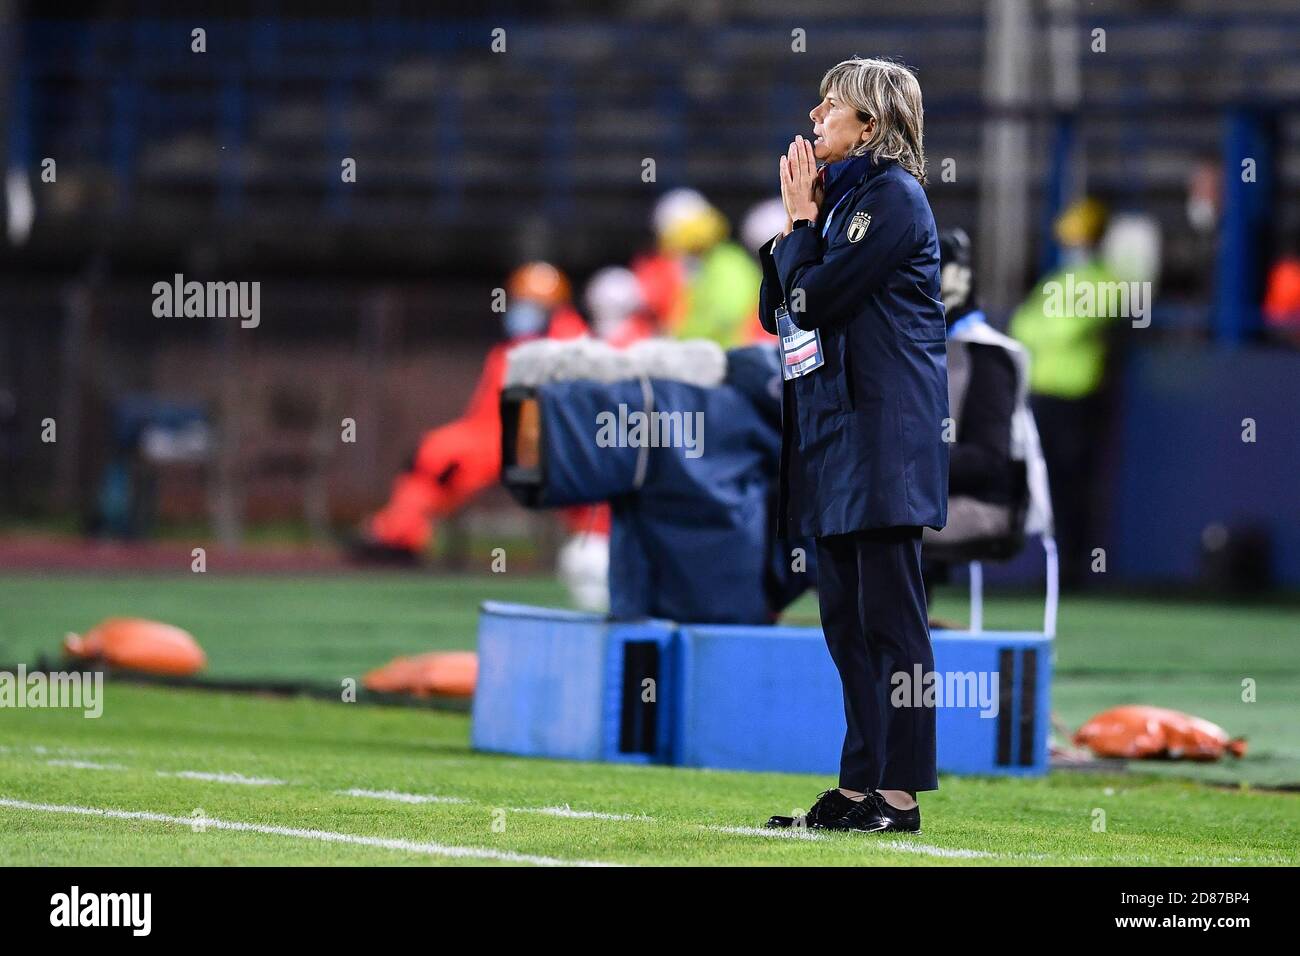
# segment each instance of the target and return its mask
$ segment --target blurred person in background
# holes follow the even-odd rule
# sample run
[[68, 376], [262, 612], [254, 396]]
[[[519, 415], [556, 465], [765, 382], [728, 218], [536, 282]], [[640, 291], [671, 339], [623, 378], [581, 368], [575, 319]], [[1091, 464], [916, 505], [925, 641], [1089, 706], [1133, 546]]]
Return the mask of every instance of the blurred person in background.
[[[558, 574], [578, 608], [594, 612], [604, 612], [609, 609], [610, 515], [609, 505], [596, 505], [589, 508], [567, 509], [575, 517], [586, 514], [588, 520], [584, 523], [570, 520], [570, 537], [560, 546], [556, 563]], [[629, 268], [610, 266], [597, 271], [588, 282], [583, 292], [583, 302], [594, 335], [619, 349], [658, 335], [658, 327], [650, 312], [641, 283]]]
[[949, 449], [949, 521], [942, 531], [926, 530], [922, 539], [926, 545], [997, 539], [1012, 531], [1012, 509], [1021, 494], [1012, 453], [1012, 423], [1020, 392], [1017, 353], [1025, 353], [1022, 346], [992, 328], [979, 304], [975, 288], [971, 239], [962, 228], [949, 228], [940, 233], [941, 285], [948, 339], [949, 408], [955, 424], [955, 438]]
[[1181, 243], [1186, 249], [1185, 256], [1197, 266], [1191, 270], [1191, 293], [1199, 299], [1210, 300], [1214, 297], [1213, 263], [1216, 257], [1223, 211], [1223, 170], [1222, 163], [1217, 153], [1206, 151], [1197, 156], [1190, 166], [1185, 182], [1184, 212], [1188, 228], [1181, 231]]
[[1111, 333], [1117, 317], [1107, 314], [1105, 295], [1093, 295], [1097, 308], [1078, 310], [1071, 296], [1049, 295], [1048, 288], [1081, 289], [1090, 284], [1095, 289], [1119, 280], [1099, 252], [1109, 216], [1103, 203], [1088, 197], [1069, 206], [1055, 222], [1056, 238], [1065, 249], [1063, 267], [1041, 278], [1026, 301], [1013, 313], [1007, 332], [1027, 348], [1032, 359], [1030, 374], [1031, 406], [1040, 431], [1055, 512], [1062, 586], [1078, 586], [1084, 582], [1093, 550], [1092, 503], [1098, 472], [1099, 448], [1105, 437], [1108, 421], [1105, 393]]
[[706, 202], [698, 192], [688, 189], [674, 189], [660, 197], [652, 209], [651, 224], [656, 243], [655, 250], [636, 256], [630, 266], [640, 285], [649, 315], [661, 334], [668, 334], [682, 322], [686, 304], [686, 276], [683, 256], [666, 249], [665, 236], [678, 220], [689, 216]]
[[702, 338], [714, 341], [726, 349], [752, 342], [761, 274], [757, 265], [741, 246], [727, 238], [730, 227], [724, 215], [695, 190], [681, 189], [670, 191], [657, 203], [652, 217], [659, 248], [655, 254], [639, 258], [632, 266], [644, 286], [651, 307], [666, 334], [681, 339]]
[[[947, 355], [950, 411], [955, 427], [954, 441], [950, 444], [948, 522], [942, 530], [925, 529], [923, 539], [927, 587], [947, 581], [951, 564], [976, 560], [1008, 560], [1021, 550], [1026, 534], [1051, 534], [1052, 514], [1046, 466], [1028, 397], [1030, 357], [1023, 345], [991, 327], [981, 307], [976, 290], [972, 243], [964, 229], [952, 227], [940, 233], [941, 289], [947, 325]], [[958, 629], [959, 625], [931, 620], [931, 626]]]
[[630, 269], [619, 266], [609, 266], [599, 270], [592, 276], [584, 290], [583, 301], [593, 334], [598, 338], [620, 348], [640, 340], [658, 335], [659, 329], [648, 303], [641, 283]]
[[[567, 339], [587, 335], [587, 325], [571, 304], [570, 281], [554, 266], [545, 262], [529, 262], [516, 269], [508, 279], [503, 328], [505, 340], [489, 350], [473, 394], [460, 418], [426, 432], [406, 469], [395, 480], [388, 502], [366, 523], [360, 536], [351, 543], [351, 552], [358, 560], [409, 564], [416, 562], [432, 541], [434, 522], [459, 510], [483, 490], [497, 482], [501, 468], [500, 394], [509, 351], [520, 343], [541, 337]], [[574, 519], [580, 527], [586, 519], [575, 515]]]
[[1300, 230], [1292, 232], [1281, 254], [1269, 270], [1266, 282], [1265, 296], [1262, 309], [1266, 334], [1278, 341], [1300, 346]]

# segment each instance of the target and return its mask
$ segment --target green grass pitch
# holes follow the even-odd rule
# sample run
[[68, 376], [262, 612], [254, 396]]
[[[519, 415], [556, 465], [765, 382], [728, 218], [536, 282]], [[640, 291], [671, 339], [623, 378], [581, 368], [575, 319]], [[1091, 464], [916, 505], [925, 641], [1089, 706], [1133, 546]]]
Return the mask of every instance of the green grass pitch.
[[[773, 836], [754, 830], [768, 814], [803, 807], [831, 780], [814, 777], [561, 762], [477, 754], [468, 749], [469, 716], [426, 709], [137, 686], [110, 680], [102, 719], [59, 710], [0, 710], [0, 864], [102, 865], [107, 864], [455, 864], [1138, 865], [1294, 865], [1299, 861], [1300, 795], [1260, 787], [1300, 782], [1296, 611], [1284, 605], [1251, 608], [1090, 597], [1063, 605], [1053, 706], [1071, 727], [1112, 703], [1148, 702], [1188, 709], [1252, 739], [1246, 760], [1207, 766], [1144, 763], [1121, 775], [1058, 771], [1034, 780], [942, 777], [940, 791], [923, 797], [924, 833], [887, 839], [848, 834]], [[543, 604], [561, 602], [559, 588], [544, 579], [439, 579], [418, 575], [293, 578], [0, 576], [0, 663], [33, 662], [54, 652], [62, 635], [115, 613], [157, 617], [191, 629], [209, 652], [213, 679], [269, 678], [331, 688], [400, 652], [472, 646], [477, 604], [489, 596]], [[1029, 628], [1039, 614], [1035, 600], [1003, 597], [989, 602], [986, 626]], [[963, 595], [944, 591], [933, 613], [961, 619]], [[816, 605], [805, 600], [791, 617], [814, 624]], [[1258, 701], [1240, 701], [1243, 678], [1256, 681]]]

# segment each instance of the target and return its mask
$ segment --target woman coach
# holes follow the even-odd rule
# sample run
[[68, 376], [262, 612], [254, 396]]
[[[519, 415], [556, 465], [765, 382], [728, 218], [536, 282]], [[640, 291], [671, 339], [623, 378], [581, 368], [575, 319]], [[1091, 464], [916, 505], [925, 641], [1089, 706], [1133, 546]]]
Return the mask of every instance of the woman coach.
[[849, 59], [828, 70], [821, 83], [822, 101], [810, 112], [815, 140], [797, 136], [778, 164], [788, 226], [761, 250], [764, 274], [759, 308], [764, 327], [781, 338], [785, 379], [778, 534], [815, 536], [822, 627], [842, 683], [846, 721], [838, 787], [825, 791], [804, 817], [772, 817], [767, 825], [879, 831], [919, 831], [918, 791], [937, 789], [934, 708], [891, 704], [893, 685], [933, 672], [920, 554], [922, 526], [941, 528], [946, 522], [948, 455], [943, 436], [949, 406], [937, 231], [925, 193], [921, 92], [915, 76], [902, 65], [875, 59]]

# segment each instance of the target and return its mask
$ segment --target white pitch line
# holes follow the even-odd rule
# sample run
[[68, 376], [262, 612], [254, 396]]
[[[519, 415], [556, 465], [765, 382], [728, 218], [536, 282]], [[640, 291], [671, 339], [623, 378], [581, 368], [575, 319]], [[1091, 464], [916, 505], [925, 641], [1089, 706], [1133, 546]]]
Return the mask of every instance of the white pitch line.
[[[945, 848], [899, 840], [872, 840], [863, 844], [872, 848], [880, 848], [946, 858], [994, 858], [997, 854], [974, 850]], [[732, 827], [710, 826], [703, 828], [715, 831], [739, 835], [814, 840], [822, 839], [826, 834], [821, 832], [793, 828], [775, 829], [752, 827]]]
[[957, 848], [946, 848], [897, 840], [872, 841], [871, 845], [898, 851], [915, 853], [930, 856], [945, 858], [995, 858], [997, 854], [981, 851]]
[[185, 827], [256, 833], [325, 842], [364, 846], [443, 857], [481, 859], [549, 866], [600, 866], [617, 865], [594, 861], [572, 860], [475, 847], [454, 846], [428, 842], [421, 843], [401, 839], [364, 836], [338, 832], [266, 825], [204, 817], [180, 817], [146, 811], [130, 811], [80, 806], [38, 803], [0, 797], [0, 807], [37, 812], [59, 813], [119, 820], [134, 820], [170, 824]]
[[507, 808], [512, 812], [533, 813], [566, 818], [583, 819], [597, 819], [619, 821], [652, 821], [651, 817], [640, 815], [624, 814], [593, 811], [575, 810], [566, 805], [564, 806], [534, 807], [513, 807]]
[[434, 795], [414, 794], [388, 790], [372, 790], [356, 788], [334, 791], [339, 795], [379, 799], [411, 804], [439, 803], [454, 804], [463, 804], [471, 802], [466, 798]]
[[[444, 804], [466, 804], [474, 802], [462, 797], [416, 794], [387, 790], [372, 790], [357, 788], [334, 791], [340, 795], [380, 799], [411, 804], [439, 803]], [[512, 807], [506, 808], [511, 812], [539, 814], [572, 819], [596, 819], [618, 821], [652, 821], [649, 816], [581, 810], [577, 810], [567, 806], [530, 807]]]
[[812, 840], [813, 841], [822, 839], [822, 835], [805, 828], [785, 828], [777, 829], [753, 827], [727, 826], [703, 826], [702, 829], [731, 834], [772, 838]]
[[187, 770], [174, 772], [162, 771], [156, 771], [156, 776], [211, 782], [257, 786], [265, 786], [284, 785], [287, 781], [271, 778], [248, 777], [238, 773], [227, 773], [207, 772]]
[[27, 745], [23, 746], [0, 745], [0, 754], [16, 754], [22, 752], [28, 752], [43, 756], [50, 754], [79, 755], [112, 753], [113, 748], [105, 747], [76, 748], [64, 746]]
[[[385, 800], [409, 804], [467, 804], [473, 801], [462, 797], [407, 793], [391, 790], [373, 790], [360, 788], [333, 791], [338, 795]], [[567, 805], [540, 807], [509, 807], [510, 812], [532, 813], [572, 819], [596, 819], [616, 821], [653, 821], [649, 816], [573, 809]], [[285, 785], [286, 781], [273, 778], [248, 777], [236, 772], [224, 773], [193, 771], [155, 771], [157, 776], [212, 782], [257, 786]], [[87, 770], [126, 770], [125, 766], [115, 764], [109, 765], [77, 760], [48, 760], [48, 765]]]

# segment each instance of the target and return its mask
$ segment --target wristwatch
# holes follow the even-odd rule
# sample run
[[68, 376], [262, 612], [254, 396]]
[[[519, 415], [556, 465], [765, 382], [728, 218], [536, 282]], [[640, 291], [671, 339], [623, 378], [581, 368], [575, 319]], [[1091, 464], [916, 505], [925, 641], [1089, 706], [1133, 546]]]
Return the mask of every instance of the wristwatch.
[[797, 219], [792, 222], [792, 230], [807, 227], [811, 227], [815, 225], [814, 220], [803, 218], [805, 219]]

